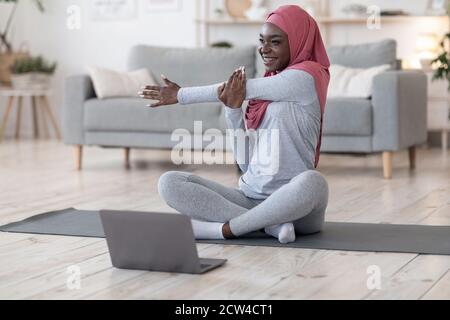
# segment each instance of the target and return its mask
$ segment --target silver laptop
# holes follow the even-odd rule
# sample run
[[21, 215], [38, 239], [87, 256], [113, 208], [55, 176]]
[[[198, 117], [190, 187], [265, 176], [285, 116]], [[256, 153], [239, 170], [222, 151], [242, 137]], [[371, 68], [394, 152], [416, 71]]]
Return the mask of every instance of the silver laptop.
[[228, 260], [225, 259], [213, 259], [199, 258], [190, 218], [184, 215], [165, 213], [106, 210], [100, 210], [100, 215], [106, 238], [112, 263], [115, 268], [185, 273], [200, 274], [221, 266]]

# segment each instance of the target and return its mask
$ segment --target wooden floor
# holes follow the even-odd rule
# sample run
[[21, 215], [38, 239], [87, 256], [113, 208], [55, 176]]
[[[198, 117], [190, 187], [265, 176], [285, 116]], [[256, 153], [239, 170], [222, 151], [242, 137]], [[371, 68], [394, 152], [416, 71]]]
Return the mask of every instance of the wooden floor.
[[[450, 299], [450, 256], [338, 251], [280, 248], [210, 245], [198, 244], [199, 256], [229, 259], [225, 266], [201, 276], [152, 272], [118, 270], [112, 268], [105, 240], [86, 238], [0, 233], [0, 299], [108, 299], [112, 298], [181, 299]], [[78, 173], [74, 168], [72, 149], [54, 141], [40, 141], [24, 140], [19, 142], [7, 141], [0, 144], [0, 225], [47, 211], [71, 207], [82, 209], [102, 209], [161, 210], [173, 212], [158, 196], [156, 184], [159, 176], [168, 169], [190, 171], [232, 187], [239, 180], [235, 166], [209, 166], [205, 165], [177, 166], [171, 164], [169, 151], [132, 150], [130, 171], [123, 167], [123, 151], [119, 149], [85, 148], [84, 170]], [[438, 149], [420, 148], [417, 154], [417, 170], [409, 172], [406, 151], [394, 155], [394, 178], [389, 181], [382, 179], [381, 156], [322, 155], [319, 169], [329, 181], [330, 195], [327, 221], [373, 222], [442, 225], [450, 225], [450, 160]], [[367, 283], [370, 275], [367, 268], [374, 265], [380, 269], [381, 289], [369, 289]], [[81, 273], [81, 289], [70, 289], [68, 267], [79, 266]]]

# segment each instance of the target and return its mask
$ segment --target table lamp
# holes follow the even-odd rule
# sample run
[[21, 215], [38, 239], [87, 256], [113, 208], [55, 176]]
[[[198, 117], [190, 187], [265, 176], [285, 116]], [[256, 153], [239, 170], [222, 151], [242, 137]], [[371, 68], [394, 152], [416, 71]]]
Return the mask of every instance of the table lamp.
[[420, 34], [416, 41], [416, 55], [419, 60], [423, 70], [431, 70], [431, 61], [436, 57], [438, 48], [438, 43], [439, 41], [437, 35], [433, 33], [423, 33], [425, 34]]

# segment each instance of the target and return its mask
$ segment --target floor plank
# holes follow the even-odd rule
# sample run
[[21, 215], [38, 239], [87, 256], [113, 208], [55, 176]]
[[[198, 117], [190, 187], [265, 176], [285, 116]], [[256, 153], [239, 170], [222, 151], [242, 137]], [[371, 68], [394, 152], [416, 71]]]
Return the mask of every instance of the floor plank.
[[[199, 256], [229, 259], [225, 266], [201, 276], [180, 274], [123, 270], [112, 268], [105, 241], [101, 239], [0, 233], [0, 298], [13, 299], [199, 299], [450, 299], [450, 256], [440, 256], [390, 253], [356, 252], [281, 248], [210, 245], [198, 244]], [[0, 143], [0, 224], [16, 221], [42, 212], [70, 207], [91, 210], [106, 209], [121, 209], [175, 212], [160, 199], [157, 190], [157, 182], [160, 175], [169, 170], [189, 171], [229, 186], [236, 186], [239, 175], [234, 165], [175, 165], [171, 163], [169, 150], [131, 150], [131, 169], [124, 168], [122, 149], [88, 147], [84, 148], [84, 164], [82, 172], [75, 170], [72, 148], [52, 140], [11, 140]], [[450, 225], [450, 158], [438, 149], [418, 148], [417, 153], [417, 170], [409, 171], [407, 152], [394, 153], [393, 180], [382, 180], [381, 155], [344, 155], [322, 154], [319, 169], [329, 181], [330, 197], [326, 220], [333, 221], [443, 225]], [[72, 290], [67, 285], [68, 276], [67, 267], [77, 265], [81, 272], [81, 288]], [[377, 266], [381, 273], [381, 289], [369, 289], [367, 283], [369, 266]]]
[[421, 297], [421, 299], [426, 300], [448, 300], [450, 296], [450, 270], [448, 270], [428, 291]]
[[[400, 299], [404, 300], [419, 299], [428, 291], [431, 289], [434, 284], [441, 280], [442, 276], [446, 274], [450, 267], [450, 256], [424, 255], [419, 255], [394, 274], [388, 282], [379, 290], [374, 291], [365, 298], [370, 299]], [[450, 287], [450, 281], [446, 284]], [[445, 295], [445, 291], [441, 293]]]

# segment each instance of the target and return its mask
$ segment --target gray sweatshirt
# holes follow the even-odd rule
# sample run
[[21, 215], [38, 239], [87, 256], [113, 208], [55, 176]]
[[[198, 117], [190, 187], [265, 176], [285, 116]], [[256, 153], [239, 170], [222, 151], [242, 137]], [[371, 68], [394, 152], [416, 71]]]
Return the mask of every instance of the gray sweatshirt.
[[[286, 70], [274, 76], [247, 80], [246, 91], [246, 100], [257, 99], [272, 101], [269, 105], [262, 121], [257, 130], [246, 130], [243, 108], [233, 109], [225, 106], [225, 114], [228, 126], [234, 134], [232, 144], [235, 158], [244, 173], [239, 179], [239, 186], [246, 196], [255, 199], [265, 199], [279, 188], [304, 171], [314, 169], [315, 153], [320, 133], [320, 124], [321, 116], [320, 105], [316, 91], [314, 79], [309, 73], [299, 70]], [[217, 90], [221, 83], [208, 86], [181, 88], [178, 93], [178, 100], [181, 105], [187, 104], [218, 101]], [[242, 142], [242, 136], [239, 132], [245, 132], [245, 143]]]

